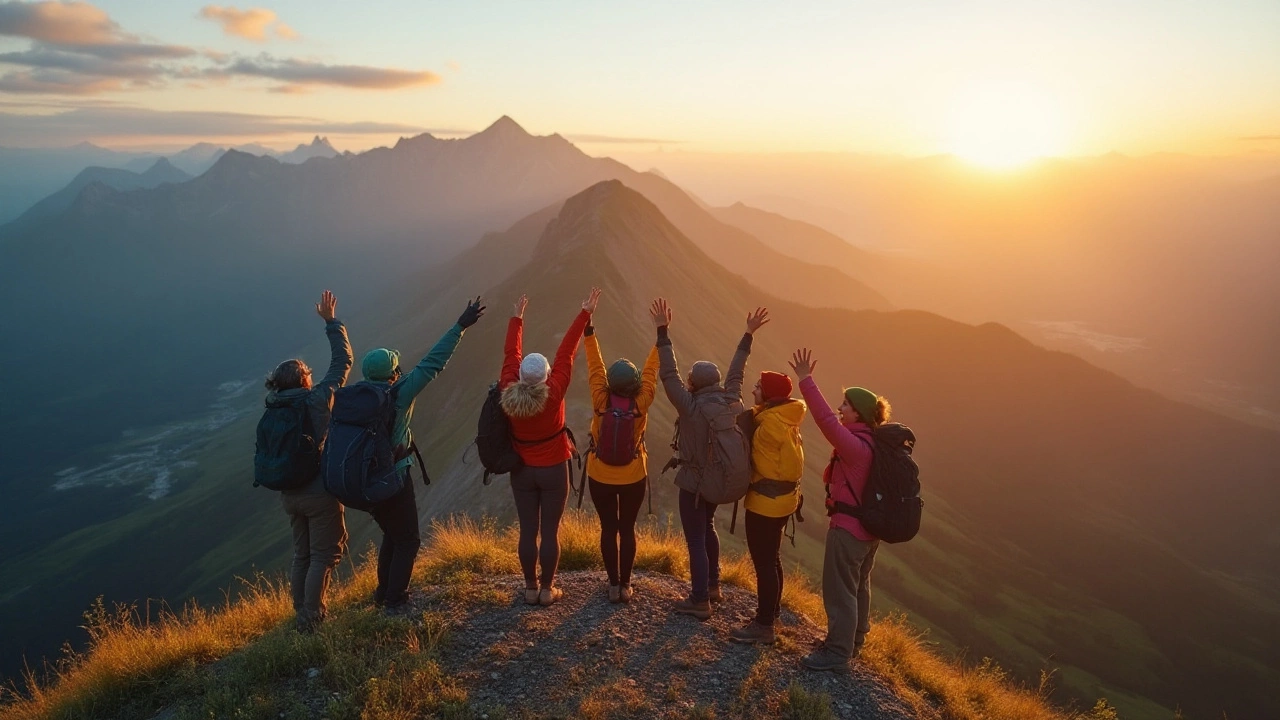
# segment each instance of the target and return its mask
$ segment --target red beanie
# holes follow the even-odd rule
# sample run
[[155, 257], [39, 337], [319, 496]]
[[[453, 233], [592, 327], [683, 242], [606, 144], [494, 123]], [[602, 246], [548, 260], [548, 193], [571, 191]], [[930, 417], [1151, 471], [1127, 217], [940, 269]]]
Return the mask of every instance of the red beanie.
[[761, 373], [759, 382], [763, 398], [767, 401], [789, 398], [792, 392], [793, 387], [791, 378], [785, 374], [769, 371], [765, 371]]

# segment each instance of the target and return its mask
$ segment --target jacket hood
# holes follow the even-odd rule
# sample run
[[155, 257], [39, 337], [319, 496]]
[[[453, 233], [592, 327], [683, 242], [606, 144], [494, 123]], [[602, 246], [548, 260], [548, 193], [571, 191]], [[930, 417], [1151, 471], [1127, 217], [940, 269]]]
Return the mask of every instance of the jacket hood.
[[502, 409], [511, 418], [529, 418], [537, 415], [546, 407], [549, 397], [549, 386], [545, 383], [530, 384], [520, 381], [510, 385], [502, 391], [500, 402]]
[[690, 373], [690, 382], [694, 391], [700, 390], [711, 386], [718, 385], [721, 381], [721, 374], [717, 366], [713, 363], [709, 361], [698, 361], [693, 364]]
[[787, 399], [780, 401], [772, 402], [757, 406], [753, 409], [758, 420], [763, 420], [765, 416], [774, 417], [789, 425], [798, 426], [803, 420], [807, 413], [807, 406], [802, 400], [794, 399]]
[[281, 391], [269, 391], [265, 401], [267, 405], [276, 407], [290, 404], [298, 398], [309, 395], [311, 389], [299, 387]]

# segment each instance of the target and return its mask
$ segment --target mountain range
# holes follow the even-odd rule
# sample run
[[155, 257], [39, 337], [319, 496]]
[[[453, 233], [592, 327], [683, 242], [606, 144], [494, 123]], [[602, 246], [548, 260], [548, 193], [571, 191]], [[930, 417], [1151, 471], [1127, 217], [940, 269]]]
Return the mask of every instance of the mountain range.
[[[1070, 355], [1040, 348], [999, 324], [971, 325], [898, 305], [893, 286], [874, 284], [905, 266], [855, 248], [843, 272], [822, 264], [826, 252], [843, 252], [827, 236], [748, 208], [709, 208], [661, 177], [584, 155], [557, 135], [536, 139], [505, 118], [475, 137], [451, 142], [421, 135], [389, 149], [290, 166], [232, 151], [192, 182], [120, 193], [101, 184], [87, 185], [64, 213], [28, 227], [0, 229], [0, 301], [15, 308], [5, 332], [26, 348], [39, 339], [44, 362], [79, 360], [55, 381], [19, 387], [1, 401], [11, 450], [0, 543], [13, 550], [0, 566], [0, 632], [33, 657], [57, 647], [91, 598], [215, 598], [237, 573], [282, 567], [290, 541], [274, 497], [248, 483], [258, 375], [288, 355], [324, 357], [311, 296], [334, 288], [357, 353], [385, 344], [413, 357], [427, 350], [471, 296], [484, 292], [491, 314], [468, 333], [449, 367], [421, 397], [414, 428], [435, 480], [419, 499], [424, 520], [456, 512], [510, 518], [510, 497], [501, 480], [483, 488], [470, 442], [484, 389], [498, 372], [507, 306], [522, 292], [530, 296], [525, 346], [549, 353], [591, 284], [606, 289], [595, 323], [606, 355], [642, 359], [654, 340], [644, 309], [654, 295], [668, 296], [676, 311], [671, 333], [682, 366], [701, 358], [727, 363], [748, 310], [767, 304], [775, 320], [758, 334], [749, 371], [783, 370], [791, 349], [813, 347], [819, 359], [818, 381], [830, 398], [844, 385], [861, 384], [883, 393], [919, 436], [928, 514], [920, 539], [880, 553], [876, 609], [905, 609], [945, 647], [994, 658], [1028, 681], [1056, 666], [1061, 698], [1087, 700], [1105, 694], [1130, 718], [1166, 717], [1178, 706], [1191, 718], [1274, 714], [1280, 592], [1274, 572], [1280, 551], [1273, 523], [1280, 459], [1276, 434], [1166, 399]], [[821, 566], [823, 441], [807, 423], [810, 513], [787, 557], [816, 572]], [[648, 438], [656, 469], [674, 416], [660, 399]], [[591, 416], [582, 373], [577, 371], [568, 413], [570, 426], [585, 429]], [[654, 472], [655, 509], [669, 520], [675, 494]], [[374, 532], [366, 516], [352, 512], [353, 548], [359, 551]], [[145, 501], [128, 467], [144, 468], [148, 488], [166, 486]], [[12, 356], [3, 361], [9, 378], [30, 371]]]

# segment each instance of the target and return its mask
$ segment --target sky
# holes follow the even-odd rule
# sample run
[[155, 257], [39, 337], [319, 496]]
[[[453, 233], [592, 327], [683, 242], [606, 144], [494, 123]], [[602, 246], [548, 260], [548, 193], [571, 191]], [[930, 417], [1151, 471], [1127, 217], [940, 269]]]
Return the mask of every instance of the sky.
[[1275, 0], [1080, 0], [1075, 2], [941, 1], [676, 2], [467, 2], [288, 0], [234, 6], [182, 1], [0, 2], [0, 146], [55, 146], [90, 140], [106, 146], [177, 146], [200, 139], [285, 146], [321, 133], [343, 149], [361, 149], [427, 130], [442, 135], [467, 135], [508, 114], [534, 134], [560, 133], [586, 147], [714, 152], [847, 152], [912, 155], [953, 153], [999, 163], [1034, 155], [1175, 152], [1218, 154], [1280, 151], [1280, 3]]

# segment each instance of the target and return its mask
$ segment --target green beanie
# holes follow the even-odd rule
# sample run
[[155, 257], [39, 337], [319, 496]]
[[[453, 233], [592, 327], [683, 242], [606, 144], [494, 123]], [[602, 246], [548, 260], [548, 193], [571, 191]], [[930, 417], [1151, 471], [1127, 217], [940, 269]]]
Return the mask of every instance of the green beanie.
[[633, 363], [625, 359], [619, 359], [610, 366], [607, 372], [607, 382], [611, 392], [628, 397], [633, 397], [639, 393], [641, 382], [641, 376], [639, 371]]
[[844, 390], [844, 397], [850, 404], [868, 424], [875, 423], [878, 395], [862, 387], [851, 387]]
[[384, 348], [379, 348], [370, 351], [363, 356], [361, 368], [364, 379], [374, 381], [385, 381], [390, 380], [399, 368], [400, 355], [398, 351]]

